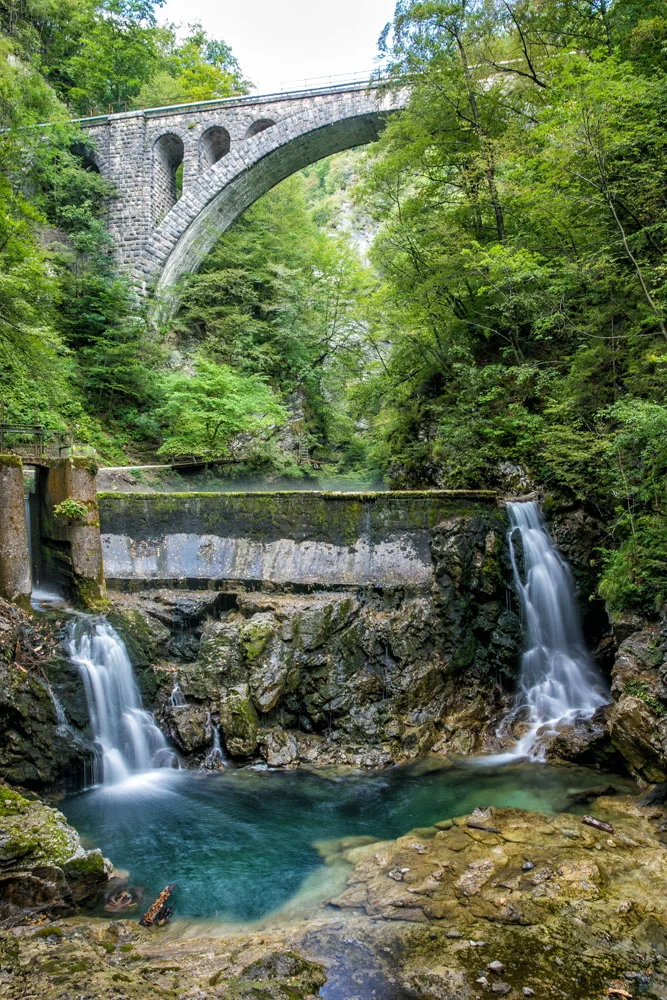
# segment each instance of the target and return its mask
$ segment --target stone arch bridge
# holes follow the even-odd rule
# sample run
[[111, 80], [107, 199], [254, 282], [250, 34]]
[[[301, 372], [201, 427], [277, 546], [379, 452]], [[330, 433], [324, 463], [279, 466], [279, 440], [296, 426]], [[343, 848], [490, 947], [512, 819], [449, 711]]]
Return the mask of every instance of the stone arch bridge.
[[[178, 277], [196, 269], [219, 236], [255, 201], [287, 176], [328, 155], [376, 140], [388, 115], [404, 106], [406, 93], [380, 91], [367, 81], [314, 90], [212, 101], [82, 119], [80, 124], [94, 142], [83, 151], [90, 164], [115, 186], [118, 195], [109, 202], [108, 223], [118, 261], [142, 295], [155, 288], [162, 313], [168, 313], [176, 306]], [[182, 167], [182, 190], [178, 185]]]

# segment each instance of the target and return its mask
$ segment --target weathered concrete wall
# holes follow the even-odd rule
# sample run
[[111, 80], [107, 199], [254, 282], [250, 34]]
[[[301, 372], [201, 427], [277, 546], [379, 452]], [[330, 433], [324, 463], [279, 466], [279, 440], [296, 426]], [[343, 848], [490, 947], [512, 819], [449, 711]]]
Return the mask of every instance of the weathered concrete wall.
[[[92, 604], [104, 597], [105, 587], [97, 496], [95, 482], [96, 469], [87, 458], [66, 458], [50, 461], [48, 468], [38, 469], [38, 492], [40, 508], [41, 561], [48, 573], [71, 590], [74, 596], [86, 604]], [[82, 521], [54, 516], [54, 507], [70, 498], [80, 502], [87, 510]]]
[[[299, 169], [333, 153], [375, 140], [387, 114], [405, 105], [406, 94], [381, 93], [364, 83], [305, 92], [229, 99], [97, 117], [80, 122], [96, 146], [93, 156], [101, 174], [115, 185], [118, 194], [108, 205], [108, 224], [119, 261], [142, 293], [159, 280], [167, 309], [175, 303], [173, 287], [181, 273], [195, 270], [218, 236], [271, 187]], [[183, 161], [183, 194], [176, 200], [175, 168]]]
[[25, 507], [23, 472], [21, 458], [13, 455], [0, 455], [0, 596], [11, 601], [28, 601], [31, 591], [30, 554]]
[[176, 581], [206, 581], [215, 586], [230, 582], [321, 587], [361, 586], [425, 588], [432, 584], [431, 529], [450, 515], [493, 509], [496, 501], [494, 493], [434, 491], [366, 494], [308, 493], [304, 492], [223, 494], [99, 494], [99, 501], [105, 573], [111, 587], [134, 581], [153, 581], [167, 584]]

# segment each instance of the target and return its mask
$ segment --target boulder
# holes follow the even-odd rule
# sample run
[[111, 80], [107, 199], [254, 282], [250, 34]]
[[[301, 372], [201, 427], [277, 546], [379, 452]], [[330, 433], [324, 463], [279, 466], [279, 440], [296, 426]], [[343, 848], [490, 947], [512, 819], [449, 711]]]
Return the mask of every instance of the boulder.
[[618, 773], [625, 770], [622, 757], [612, 742], [607, 723], [611, 705], [600, 708], [590, 719], [579, 719], [569, 726], [564, 726], [559, 734], [550, 738], [545, 748], [546, 760], [559, 760], [583, 766], [597, 768]]
[[259, 722], [247, 685], [240, 685], [226, 691], [220, 702], [219, 709], [220, 727], [225, 746], [230, 755], [238, 757], [249, 757], [257, 750]]
[[39, 916], [52, 917], [73, 911], [77, 905], [89, 904], [101, 895], [112, 870], [111, 862], [104, 859], [100, 851], [86, 851], [81, 847], [79, 837], [60, 812], [37, 801], [30, 801], [3, 784], [0, 788], [0, 926], [13, 926]]

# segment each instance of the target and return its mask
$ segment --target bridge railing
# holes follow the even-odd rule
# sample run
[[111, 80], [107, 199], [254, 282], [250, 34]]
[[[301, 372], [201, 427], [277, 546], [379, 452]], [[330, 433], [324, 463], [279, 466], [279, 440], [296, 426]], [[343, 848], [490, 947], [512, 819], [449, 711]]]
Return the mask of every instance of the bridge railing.
[[[381, 81], [376, 75], [372, 79], [370, 75], [360, 79], [347, 78], [344, 82], [322, 83], [317, 86], [305, 86], [300, 89], [286, 89], [266, 94], [257, 94], [243, 95], [143, 109], [132, 110], [125, 108], [107, 113], [72, 120], [83, 125], [88, 125], [104, 123], [114, 114], [125, 113], [150, 117], [162, 115], [166, 113], [234, 106], [270, 103], [276, 101], [300, 99], [308, 97], [325, 96], [352, 91], [366, 90]], [[334, 80], [332, 76], [323, 80]], [[304, 80], [304, 85], [309, 82]]]

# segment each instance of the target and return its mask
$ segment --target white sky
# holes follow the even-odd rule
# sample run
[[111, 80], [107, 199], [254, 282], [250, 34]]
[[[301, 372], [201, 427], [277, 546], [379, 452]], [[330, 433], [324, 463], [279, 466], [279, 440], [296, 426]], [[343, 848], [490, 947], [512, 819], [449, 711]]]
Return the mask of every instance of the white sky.
[[232, 48], [245, 76], [250, 79], [260, 94], [301, 86], [308, 81], [315, 86], [322, 77], [349, 76], [374, 69], [377, 52], [377, 39], [383, 27], [393, 16], [396, 0], [263, 0], [167, 0], [160, 13], [160, 20], [182, 24], [200, 22], [211, 36], [224, 39]]

